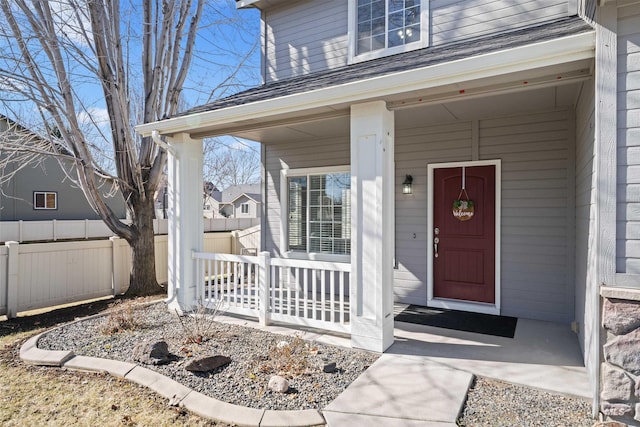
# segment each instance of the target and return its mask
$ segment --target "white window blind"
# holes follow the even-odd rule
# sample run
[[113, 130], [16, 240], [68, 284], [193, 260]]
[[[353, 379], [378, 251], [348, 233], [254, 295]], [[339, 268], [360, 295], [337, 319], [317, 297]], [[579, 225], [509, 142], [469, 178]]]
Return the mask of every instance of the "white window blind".
[[350, 173], [332, 173], [330, 174], [315, 174], [288, 178], [288, 242], [289, 250], [302, 251], [313, 253], [350, 254], [350, 239], [351, 235], [350, 216]]

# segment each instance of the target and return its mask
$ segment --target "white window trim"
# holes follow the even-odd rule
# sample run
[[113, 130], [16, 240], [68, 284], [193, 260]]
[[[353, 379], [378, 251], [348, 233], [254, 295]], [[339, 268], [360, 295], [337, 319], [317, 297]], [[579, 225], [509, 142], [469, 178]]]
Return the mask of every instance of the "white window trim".
[[[53, 191], [34, 191], [33, 194], [33, 206], [34, 210], [56, 210], [58, 209], [57, 198], [57, 192]], [[55, 198], [55, 206], [51, 208], [52, 207], [46, 207], [46, 199], [48, 194], [54, 194]], [[44, 195], [45, 199], [45, 207], [37, 207], [36, 204], [36, 196], [38, 195], [40, 194]]]
[[351, 173], [349, 164], [340, 166], [335, 166], [293, 169], [282, 169], [280, 172], [280, 211], [281, 215], [280, 220], [280, 249], [281, 255], [285, 258], [334, 262], [350, 262], [351, 256], [347, 255], [320, 253], [314, 253], [289, 250], [287, 237], [289, 232], [288, 225], [288, 178], [312, 175], [338, 173]]
[[[243, 203], [241, 203], [240, 208], [240, 213], [244, 215], [248, 215], [250, 212], [250, 210], [249, 203], [247, 202]], [[244, 212], [245, 207], [246, 205], [246, 212]]]
[[386, 48], [357, 55], [357, 0], [349, 0], [348, 5], [348, 63], [352, 64], [370, 60], [413, 50], [424, 48], [429, 46], [430, 33], [429, 10], [429, 0], [421, 0], [421, 14], [420, 18], [421, 26], [421, 36], [419, 41], [391, 48]]

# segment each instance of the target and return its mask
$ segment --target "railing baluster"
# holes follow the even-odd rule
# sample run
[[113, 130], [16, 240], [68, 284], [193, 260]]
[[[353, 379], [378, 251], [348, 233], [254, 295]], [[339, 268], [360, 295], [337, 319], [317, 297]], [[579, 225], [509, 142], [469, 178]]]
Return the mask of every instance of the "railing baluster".
[[276, 314], [277, 310], [276, 297], [275, 289], [277, 285], [276, 278], [276, 271], [278, 267], [276, 266], [271, 266], [271, 273], [270, 271], [271, 277], [270, 283], [271, 301], [271, 311]]
[[287, 271], [286, 292], [286, 313], [291, 316], [291, 293], [292, 269], [291, 267], [287, 267]]
[[311, 318], [315, 320], [317, 317], [317, 270], [314, 268], [312, 268], [312, 316]]
[[230, 281], [232, 273], [231, 268], [231, 262], [227, 260], [226, 266], [225, 275], [226, 298], [229, 305], [231, 305], [232, 300], [231, 298], [231, 294]]
[[345, 280], [344, 280], [347, 273], [341, 272], [340, 271], [339, 290], [339, 297], [340, 303], [339, 307], [340, 313], [340, 324], [344, 325], [345, 323], [345, 309], [344, 304], [345, 290], [344, 288], [345, 284]]
[[330, 274], [330, 318], [331, 324], [335, 322], [335, 279], [336, 272], [332, 271], [328, 274]]
[[206, 260], [206, 273], [205, 271], [207, 287], [206, 292], [203, 303], [203, 305], [205, 301], [210, 302], [212, 298], [212, 288], [213, 282], [212, 284], [213, 279], [211, 265], [212, 265], [212, 261], [213, 260], [210, 259]]
[[296, 266], [295, 271], [296, 282], [295, 285], [296, 285], [295, 290], [295, 299], [294, 312], [294, 316], [298, 317], [300, 312], [299, 311], [300, 294], [299, 290], [300, 278], [300, 268]]
[[309, 291], [308, 286], [309, 270], [308, 268], [304, 268], [304, 275], [303, 302], [303, 317], [305, 318], [309, 318], [308, 311], [308, 293]]
[[326, 270], [319, 270], [321, 275], [321, 320], [325, 322], [326, 304], [326, 288], [325, 284], [326, 280]]

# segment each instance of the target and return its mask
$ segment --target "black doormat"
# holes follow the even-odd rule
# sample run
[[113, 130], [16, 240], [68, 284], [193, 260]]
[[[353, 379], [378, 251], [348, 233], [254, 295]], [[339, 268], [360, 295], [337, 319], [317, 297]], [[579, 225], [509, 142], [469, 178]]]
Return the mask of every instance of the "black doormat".
[[515, 333], [517, 318], [511, 317], [468, 312], [411, 305], [395, 316], [396, 321], [411, 323], [443, 328], [477, 333], [502, 337], [513, 338]]

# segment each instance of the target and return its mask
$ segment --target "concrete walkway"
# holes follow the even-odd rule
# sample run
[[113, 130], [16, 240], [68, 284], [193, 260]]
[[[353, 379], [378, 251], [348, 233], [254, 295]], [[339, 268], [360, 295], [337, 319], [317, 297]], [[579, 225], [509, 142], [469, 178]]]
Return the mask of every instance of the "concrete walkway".
[[519, 319], [514, 339], [444, 329], [399, 322], [395, 323], [395, 344], [322, 412], [329, 426], [357, 425], [378, 426], [455, 426], [474, 374], [544, 390], [586, 398], [590, 398], [588, 379], [576, 337], [566, 325]]
[[[364, 425], [368, 427], [387, 426], [417, 426], [432, 427], [455, 426], [474, 374], [549, 391], [589, 398], [589, 385], [576, 337], [565, 325], [520, 319], [513, 339], [457, 331], [399, 322], [395, 323], [395, 344], [320, 413], [314, 410], [300, 411], [277, 411], [250, 409], [218, 401], [191, 390], [155, 372], [134, 364], [79, 356], [75, 356], [72, 352], [55, 352], [38, 349], [36, 345], [38, 337], [33, 337], [24, 344], [20, 352], [21, 358], [29, 363], [64, 367], [72, 369], [107, 372], [148, 387], [167, 398], [174, 404], [179, 404], [202, 416], [233, 424], [256, 426], [311, 426], [325, 423], [329, 426]], [[349, 337], [279, 326], [260, 327], [257, 323], [247, 319], [227, 316], [218, 316], [215, 320], [258, 328], [334, 345], [349, 346]]]

